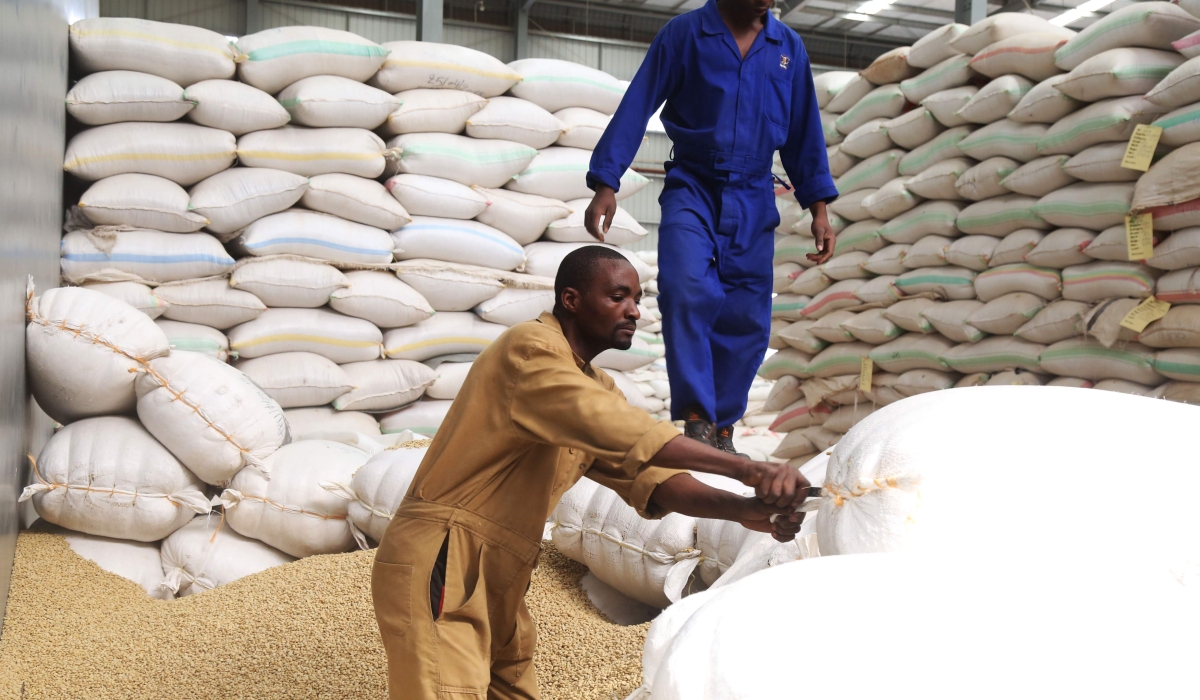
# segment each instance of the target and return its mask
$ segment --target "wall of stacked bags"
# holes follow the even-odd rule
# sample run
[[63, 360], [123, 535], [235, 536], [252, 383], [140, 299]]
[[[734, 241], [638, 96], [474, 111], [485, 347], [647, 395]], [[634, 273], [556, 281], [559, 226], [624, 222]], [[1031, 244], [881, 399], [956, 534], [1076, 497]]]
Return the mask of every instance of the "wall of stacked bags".
[[[791, 431], [774, 456], [803, 464], [876, 408], [916, 394], [955, 387], [1013, 384], [1089, 387], [1188, 402], [1200, 401], [1200, 230], [1200, 37], [1200, 3], [1140, 2], [1111, 13], [1078, 33], [1026, 14], [998, 14], [971, 26], [949, 25], [883, 56], [861, 73], [826, 73], [816, 78], [829, 159], [841, 196], [830, 208], [832, 225], [839, 233], [834, 259], [815, 267], [804, 256], [813, 251], [809, 220], [796, 205], [785, 206], [776, 247], [773, 348], [759, 374], [777, 381], [764, 409], [780, 411], [774, 428]], [[1147, 172], [1121, 166], [1137, 125], [1161, 126], [1161, 137]], [[1130, 259], [1126, 218], [1146, 212], [1153, 218], [1153, 254]], [[1152, 296], [1171, 307], [1139, 332], [1120, 325], [1129, 313]], [[860, 389], [863, 358], [873, 361], [869, 392]]]

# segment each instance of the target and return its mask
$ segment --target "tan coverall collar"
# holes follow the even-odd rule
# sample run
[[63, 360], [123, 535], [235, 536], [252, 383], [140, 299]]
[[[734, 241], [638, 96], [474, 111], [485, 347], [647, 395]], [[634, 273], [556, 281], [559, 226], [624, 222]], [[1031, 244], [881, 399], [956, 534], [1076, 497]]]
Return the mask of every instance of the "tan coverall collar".
[[[561, 324], [552, 312], [543, 312], [536, 320], [540, 323], [550, 326], [563, 337], [566, 343], [565, 334], [563, 334]], [[586, 374], [590, 366], [587, 362], [583, 361], [581, 357], [571, 348], [572, 356], [578, 368]]]

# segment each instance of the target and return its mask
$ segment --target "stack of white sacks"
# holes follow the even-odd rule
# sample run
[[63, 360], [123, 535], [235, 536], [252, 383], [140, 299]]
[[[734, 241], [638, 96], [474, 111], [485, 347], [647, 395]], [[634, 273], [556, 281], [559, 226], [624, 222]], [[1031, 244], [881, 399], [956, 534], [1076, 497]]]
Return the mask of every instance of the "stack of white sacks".
[[[841, 197], [829, 208], [839, 237], [833, 260], [816, 267], [804, 255], [813, 251], [809, 220], [795, 207], [785, 214], [776, 251], [773, 354], [759, 374], [777, 381], [764, 409], [779, 412], [774, 430], [791, 431], [774, 455], [803, 465], [874, 410], [905, 397], [940, 389], [987, 384], [1028, 384], [1090, 387], [1198, 403], [1200, 397], [1200, 231], [1200, 103], [1200, 38], [1200, 5], [1142, 2], [1111, 13], [1077, 34], [1028, 14], [998, 14], [970, 27], [949, 24], [909, 46], [884, 54], [862, 73], [826, 73], [815, 78], [831, 165]], [[1155, 164], [1145, 173], [1120, 166], [1135, 125], [1152, 123], [1164, 128]], [[1151, 212], [1157, 243], [1151, 259], [1128, 261], [1125, 220], [1129, 213]], [[1132, 309], [1151, 295], [1175, 306], [1137, 334], [1119, 324]], [[862, 357], [873, 360], [871, 391], [859, 391]]]
[[[567, 252], [592, 241], [581, 221], [590, 193], [583, 181], [592, 149], [623, 94], [624, 84], [599, 71], [563, 61], [534, 59], [507, 64], [469, 48], [414, 42], [378, 45], [350, 33], [316, 27], [275, 28], [231, 42], [205, 29], [133, 19], [108, 18], [78, 21], [71, 29], [72, 60], [82, 78], [67, 95], [67, 112], [87, 127], [69, 142], [63, 168], [89, 185], [69, 214], [62, 249], [63, 287], [30, 300], [29, 365], [35, 399], [62, 427], [43, 451], [26, 494], [43, 520], [68, 529], [81, 550], [107, 552], [102, 561], [162, 597], [194, 593], [296, 557], [343, 551], [378, 541], [425, 451], [409, 439], [436, 432], [476, 355], [506, 328], [550, 310], [556, 269]], [[633, 401], [664, 416], [662, 348], [653, 296], [647, 298], [643, 327], [630, 350], [597, 358]], [[646, 233], [623, 208], [614, 219], [609, 242], [629, 245]], [[655, 257], [626, 252], [651, 292]], [[161, 574], [146, 574], [147, 545], [161, 542]], [[647, 180], [628, 171], [619, 197], [635, 193]]]

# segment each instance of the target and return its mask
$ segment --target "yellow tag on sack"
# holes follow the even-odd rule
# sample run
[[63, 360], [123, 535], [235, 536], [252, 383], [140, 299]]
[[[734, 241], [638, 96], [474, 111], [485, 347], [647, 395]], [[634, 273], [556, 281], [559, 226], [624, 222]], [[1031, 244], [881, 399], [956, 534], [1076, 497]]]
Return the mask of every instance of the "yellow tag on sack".
[[1131, 169], [1144, 172], [1148, 171], [1163, 130], [1162, 127], [1144, 124], [1138, 124], [1135, 129], [1129, 141], [1121, 163], [1122, 168]]
[[1139, 333], [1143, 331], [1150, 323], [1164, 317], [1170, 308], [1170, 303], [1157, 300], [1152, 295], [1130, 311], [1121, 321], [1119, 325]]
[[1129, 214], [1125, 219], [1128, 259], [1132, 261], [1150, 259], [1153, 255], [1153, 220], [1150, 212], [1139, 214]]
[[873, 371], [873, 361], [869, 358], [863, 357], [861, 361], [859, 383], [859, 390], [865, 393], [871, 390]]

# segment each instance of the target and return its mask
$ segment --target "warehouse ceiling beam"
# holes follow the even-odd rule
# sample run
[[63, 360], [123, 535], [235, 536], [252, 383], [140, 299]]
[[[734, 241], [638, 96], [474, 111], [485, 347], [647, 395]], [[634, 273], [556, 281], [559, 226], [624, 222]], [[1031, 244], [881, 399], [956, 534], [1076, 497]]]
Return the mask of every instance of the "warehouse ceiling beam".
[[443, 0], [416, 0], [416, 37], [418, 41], [442, 42], [443, 34]]
[[[944, 26], [944, 22], [927, 22], [876, 15], [871, 15], [869, 20], [861, 22], [865, 24], [875, 22], [882, 24], [914, 28], [929, 32]], [[839, 19], [844, 19], [847, 13], [828, 9], [809, 6], [803, 9], [803, 13]]]

